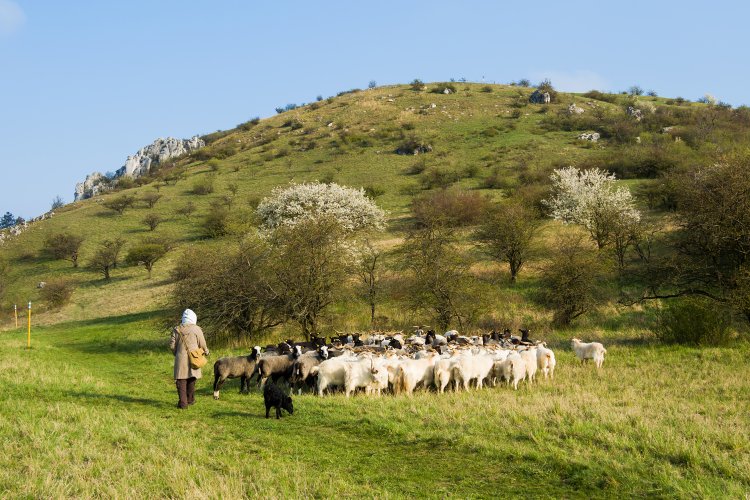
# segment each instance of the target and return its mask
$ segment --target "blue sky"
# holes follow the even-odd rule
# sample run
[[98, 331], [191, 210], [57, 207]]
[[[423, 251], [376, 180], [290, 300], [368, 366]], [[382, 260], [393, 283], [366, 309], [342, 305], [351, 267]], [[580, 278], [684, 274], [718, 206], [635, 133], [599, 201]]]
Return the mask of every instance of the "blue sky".
[[9, 211], [27, 218], [45, 212], [56, 194], [71, 202], [74, 185], [92, 171], [115, 171], [128, 156], [158, 137], [184, 137], [229, 128], [252, 117], [273, 115], [276, 106], [307, 101], [354, 87], [365, 88], [371, 79], [381, 84], [455, 79], [504, 83], [524, 77], [536, 82], [548, 76], [561, 91], [621, 90], [635, 84], [663, 95], [695, 99], [708, 93], [735, 106], [749, 103], [747, 84], [750, 79], [747, 27], [750, 2], [631, 1], [623, 2], [378, 1], [275, 1], [271, 2], [163, 0], [118, 2], [46, 0], [0, 0], [0, 214]]

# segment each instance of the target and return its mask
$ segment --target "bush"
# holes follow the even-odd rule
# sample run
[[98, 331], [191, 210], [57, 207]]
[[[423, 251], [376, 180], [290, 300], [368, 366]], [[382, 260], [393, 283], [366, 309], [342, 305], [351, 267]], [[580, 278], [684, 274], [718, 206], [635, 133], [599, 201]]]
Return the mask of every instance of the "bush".
[[437, 224], [449, 227], [456, 227], [476, 224], [487, 210], [490, 204], [487, 198], [475, 191], [468, 191], [460, 189], [448, 189], [425, 194], [414, 199], [412, 206], [412, 211], [416, 220], [418, 227], [427, 227]]
[[400, 143], [397, 146], [395, 153], [401, 155], [414, 155], [427, 153], [432, 151], [432, 146], [415, 136], [409, 136]]
[[83, 241], [83, 237], [68, 233], [60, 233], [58, 234], [51, 234], [46, 237], [43, 246], [44, 253], [54, 259], [65, 260], [72, 261], [73, 267], [78, 267], [78, 259], [80, 247]]
[[44, 287], [40, 290], [40, 298], [48, 305], [50, 309], [58, 309], [67, 304], [70, 300], [74, 289], [71, 283], [62, 279], [52, 279], [54, 280], [47, 281]]
[[116, 212], [121, 215], [123, 214], [126, 209], [132, 207], [136, 201], [135, 196], [131, 195], [123, 195], [117, 197], [111, 198], [103, 202], [102, 205], [107, 208]]
[[458, 172], [444, 167], [432, 167], [421, 173], [420, 181], [423, 189], [446, 188], [459, 180], [460, 176]]
[[156, 203], [161, 199], [162, 195], [157, 192], [149, 192], [143, 195], [142, 200], [149, 208], [153, 208]]
[[688, 344], [695, 345], [713, 345], [725, 343], [730, 339], [731, 313], [717, 306], [716, 302], [700, 297], [684, 297], [670, 302], [658, 313], [656, 327], [654, 331], [658, 339], [666, 343]]
[[218, 159], [214, 158], [211, 158], [206, 164], [212, 172], [216, 172], [218, 171], [220, 167], [220, 163]]
[[371, 80], [368, 84], [368, 89], [373, 89], [377, 86], [377, 82], [375, 80]]
[[65, 204], [62, 198], [58, 195], [53, 200], [51, 206], [51, 210], [53, 211], [63, 207]]
[[242, 123], [237, 126], [237, 128], [243, 131], [248, 131], [254, 127], [259, 123], [260, 119], [259, 117], [256, 117], [246, 122]]
[[448, 91], [447, 93], [454, 93], [456, 92], [456, 88], [453, 84], [449, 83], [442, 83], [430, 90], [431, 93], [442, 94], [446, 93], [446, 90]]
[[423, 90], [425, 86], [423, 82], [419, 79], [414, 79], [410, 84], [410, 86], [411, 90], [415, 91], [419, 91]]
[[493, 91], [492, 87], [489, 85], [484, 85], [480, 90], [481, 92], [490, 93]]
[[229, 233], [229, 222], [230, 210], [224, 205], [220, 203], [214, 203], [205, 218], [202, 225], [205, 236], [209, 238], [216, 238], [224, 236]]
[[214, 184], [215, 176], [211, 174], [208, 174], [203, 177], [195, 181], [192, 189], [192, 193], [198, 195], [205, 195], [210, 194], [214, 192]]
[[192, 214], [196, 211], [196, 207], [192, 201], [188, 201], [185, 205], [177, 209], [176, 212], [177, 214], [189, 219]]
[[154, 231], [162, 221], [162, 217], [155, 213], [149, 213], [142, 219], [142, 223], [148, 227], [150, 231]]
[[613, 103], [616, 102], [617, 98], [615, 95], [603, 93], [597, 90], [592, 90], [582, 95], [585, 97], [605, 102]]
[[385, 194], [385, 190], [381, 187], [372, 185], [364, 186], [364, 192], [367, 197], [371, 199], [374, 199]]

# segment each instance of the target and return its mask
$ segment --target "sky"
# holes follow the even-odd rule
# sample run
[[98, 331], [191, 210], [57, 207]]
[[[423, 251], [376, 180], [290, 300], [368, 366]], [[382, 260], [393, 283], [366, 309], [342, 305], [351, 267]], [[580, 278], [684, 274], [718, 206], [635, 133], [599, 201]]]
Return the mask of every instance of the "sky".
[[328, 1], [152, 0], [148, 1], [0, 0], [0, 211], [29, 218], [47, 211], [56, 195], [72, 202], [75, 185], [93, 171], [115, 171], [130, 155], [160, 136], [183, 138], [229, 128], [256, 116], [269, 117], [279, 105], [313, 101], [318, 94], [326, 97], [351, 88], [365, 88], [372, 79], [380, 85], [409, 82], [417, 77], [425, 82], [465, 78], [470, 81], [506, 83], [524, 78], [537, 82], [549, 77], [558, 90], [584, 92], [591, 89], [621, 91], [635, 84], [664, 96], [696, 99], [708, 93], [735, 106], [749, 104], [750, 61], [746, 23], [750, 15], [750, 2], [716, 0], [711, 2], [634, 0], [627, 2], [556, 1], [514, 2], [490, 1]]

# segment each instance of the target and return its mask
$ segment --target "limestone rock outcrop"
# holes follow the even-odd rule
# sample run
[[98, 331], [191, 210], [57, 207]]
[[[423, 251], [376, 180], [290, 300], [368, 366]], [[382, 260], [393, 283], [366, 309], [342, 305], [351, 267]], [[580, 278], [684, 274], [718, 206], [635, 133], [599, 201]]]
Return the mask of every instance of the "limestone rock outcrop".
[[530, 103], [543, 104], [549, 104], [551, 101], [551, 95], [547, 92], [542, 92], [537, 89], [530, 95], [529, 100]]
[[[168, 159], [192, 152], [205, 146], [205, 142], [197, 135], [189, 139], [178, 139], [170, 137], [157, 139], [151, 144], [141, 149], [134, 155], [130, 156], [126, 159], [125, 164], [116, 171], [114, 178], [125, 176], [135, 178], [148, 174], [151, 170], [152, 166]], [[90, 198], [102, 193], [108, 189], [107, 183], [108, 179], [102, 174], [98, 172], [94, 172], [86, 177], [84, 181], [76, 185], [74, 200]]]

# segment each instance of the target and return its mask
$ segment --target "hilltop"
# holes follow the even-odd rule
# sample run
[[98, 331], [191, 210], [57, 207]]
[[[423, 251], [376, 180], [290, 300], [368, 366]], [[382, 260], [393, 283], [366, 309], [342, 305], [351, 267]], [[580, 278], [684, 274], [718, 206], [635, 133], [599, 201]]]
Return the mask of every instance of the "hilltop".
[[[453, 83], [427, 83], [423, 88], [401, 85], [349, 91], [299, 107], [291, 105], [274, 117], [250, 120], [231, 129], [202, 136], [207, 146], [153, 166], [149, 177], [118, 179], [115, 192], [71, 203], [0, 247], [0, 255], [10, 264], [1, 318], [7, 327], [12, 303], [38, 302], [38, 283], [62, 276], [76, 287], [71, 302], [56, 311], [40, 303], [44, 323], [162, 310], [171, 285], [170, 272], [176, 259], [188, 247], [219, 246], [236, 241], [252, 222], [252, 209], [272, 188], [292, 182], [322, 181], [363, 188], [388, 214], [388, 227], [380, 242], [388, 248], [398, 245], [412, 221], [410, 208], [416, 197], [448, 187], [480, 193], [496, 201], [521, 190], [538, 199], [544, 194], [551, 169], [567, 166], [599, 167], [615, 173], [638, 197], [649, 218], [664, 218], [668, 204], [660, 190], [661, 173], [695, 162], [710, 161], [731, 144], [747, 140], [748, 130], [737, 125], [749, 115], [746, 109], [651, 96], [599, 93], [575, 94], [554, 92], [550, 104], [529, 103], [534, 88], [506, 85]], [[128, 245], [150, 233], [141, 220], [152, 211], [164, 220], [153, 234], [169, 237], [175, 246], [149, 280], [138, 267], [120, 267], [110, 283], [85, 266], [99, 242], [120, 234]], [[474, 267], [495, 282], [493, 303], [505, 305], [504, 317], [521, 316], [513, 321], [544, 322], [547, 312], [532, 302], [535, 274], [533, 267], [514, 289], [505, 285], [503, 271], [495, 268], [466, 242], [478, 261]], [[40, 250], [47, 235], [66, 231], [83, 237], [79, 268], [75, 269], [67, 261], [47, 259]], [[201, 223], [214, 202], [228, 196], [235, 217], [233, 234], [219, 239], [207, 239]], [[365, 306], [347, 312], [344, 302], [332, 311], [330, 324], [340, 328], [366, 328]], [[141, 196], [158, 192], [161, 197], [151, 210], [141, 201], [120, 216], [104, 207], [107, 201], [123, 195]], [[419, 318], [387, 303], [384, 309], [395, 325], [411, 324]], [[550, 221], [545, 224], [542, 240], [549, 242], [561, 226]], [[192, 216], [177, 215], [189, 200], [196, 207]], [[194, 194], [205, 183], [213, 184], [210, 194]], [[613, 303], [608, 316], [616, 315]]]

